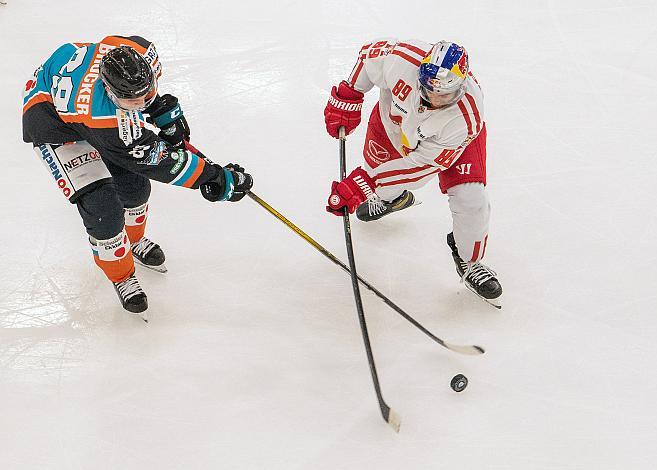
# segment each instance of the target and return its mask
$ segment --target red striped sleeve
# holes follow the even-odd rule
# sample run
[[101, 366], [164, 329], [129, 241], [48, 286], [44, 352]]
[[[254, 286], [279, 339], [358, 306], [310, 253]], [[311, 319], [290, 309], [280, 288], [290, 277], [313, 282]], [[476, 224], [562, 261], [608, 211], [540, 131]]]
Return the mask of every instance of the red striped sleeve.
[[469, 113], [465, 105], [462, 100], [458, 102], [458, 106], [462, 113], [466, 122], [468, 130], [468, 136], [469, 136], [473, 135], [472, 124], [469, 114]]
[[362, 70], [364, 64], [363, 59], [362, 57], [359, 57], [358, 61], [353, 70], [349, 80], [348, 81], [352, 86], [352, 88], [355, 84]]
[[419, 67], [421, 63], [420, 60], [414, 58], [402, 52], [395, 49], [396, 50], [393, 50], [391, 54], [399, 56], [403, 58], [413, 64]]
[[468, 75], [472, 78], [479, 88], [481, 91], [481, 86], [477, 80], [472, 73], [473, 72], [468, 72]]
[[403, 43], [398, 43], [396, 46], [402, 47], [407, 49], [419, 55], [424, 58], [428, 53], [427, 51], [423, 51], [423, 50], [415, 46], [409, 44]]
[[475, 99], [469, 94], [466, 93], [465, 96], [469, 103], [473, 111], [476, 123], [476, 129], [475, 134], [479, 133], [481, 129], [481, 119], [480, 114], [476, 105]]

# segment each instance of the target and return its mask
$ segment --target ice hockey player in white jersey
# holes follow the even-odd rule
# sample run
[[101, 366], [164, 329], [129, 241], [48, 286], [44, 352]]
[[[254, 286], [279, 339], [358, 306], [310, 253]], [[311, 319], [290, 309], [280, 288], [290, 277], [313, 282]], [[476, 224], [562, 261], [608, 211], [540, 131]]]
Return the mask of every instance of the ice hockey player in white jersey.
[[388, 37], [365, 44], [349, 77], [333, 88], [324, 112], [327, 131], [333, 138], [339, 138], [339, 128], [344, 127], [347, 135], [359, 125], [364, 94], [376, 86], [380, 91], [379, 99], [370, 116], [363, 150], [364, 162], [340, 182], [333, 182], [327, 210], [340, 216], [344, 207], [363, 221], [372, 221], [412, 206], [415, 200], [412, 190], [423, 186], [438, 174], [440, 190], [447, 195], [453, 221], [453, 231], [446, 236], [458, 274], [470, 289], [489, 301], [500, 297], [502, 289], [495, 272], [480, 262], [486, 252], [490, 214], [490, 206], [486, 188], [486, 130], [481, 87], [469, 69], [467, 52], [462, 46], [444, 40], [433, 44], [420, 41], [402, 41]]

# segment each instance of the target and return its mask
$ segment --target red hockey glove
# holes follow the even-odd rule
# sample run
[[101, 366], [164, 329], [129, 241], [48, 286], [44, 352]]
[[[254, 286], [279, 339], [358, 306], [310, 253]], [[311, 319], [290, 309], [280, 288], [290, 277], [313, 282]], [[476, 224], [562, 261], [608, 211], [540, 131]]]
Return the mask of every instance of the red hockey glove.
[[373, 181], [370, 177], [361, 167], [357, 167], [350, 175], [339, 183], [335, 181], [332, 184], [331, 192], [326, 209], [329, 212], [339, 216], [343, 215], [342, 208], [347, 207], [349, 213], [353, 213], [359, 205], [365, 201], [370, 195], [374, 194], [374, 190], [375, 186]]
[[337, 89], [334, 85], [331, 91], [331, 95], [325, 108], [324, 113], [327, 131], [333, 138], [339, 138], [339, 127], [345, 127], [345, 135], [350, 134], [359, 124], [361, 120], [361, 112], [364, 96], [364, 94], [350, 87], [346, 81], [342, 81]]

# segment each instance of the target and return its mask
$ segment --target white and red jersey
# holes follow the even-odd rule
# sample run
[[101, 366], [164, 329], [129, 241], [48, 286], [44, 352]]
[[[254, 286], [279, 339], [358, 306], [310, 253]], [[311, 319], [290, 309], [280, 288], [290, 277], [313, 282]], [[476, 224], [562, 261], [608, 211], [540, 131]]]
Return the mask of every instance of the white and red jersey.
[[[398, 169], [428, 166], [427, 171], [435, 172], [445, 170], [453, 165], [468, 144], [477, 136], [484, 126], [483, 94], [479, 85], [472, 74], [467, 77], [465, 94], [458, 102], [446, 108], [432, 109], [423, 105], [419, 91], [418, 71], [421, 61], [431, 50], [432, 44], [416, 40], [400, 41], [394, 38], [384, 38], [364, 45], [361, 49], [358, 60], [347, 81], [357, 90], [366, 93], [375, 86], [380, 88], [379, 112], [384, 127], [390, 141], [403, 158], [385, 163], [381, 166]], [[388, 168], [377, 168], [377, 172], [384, 171]]]

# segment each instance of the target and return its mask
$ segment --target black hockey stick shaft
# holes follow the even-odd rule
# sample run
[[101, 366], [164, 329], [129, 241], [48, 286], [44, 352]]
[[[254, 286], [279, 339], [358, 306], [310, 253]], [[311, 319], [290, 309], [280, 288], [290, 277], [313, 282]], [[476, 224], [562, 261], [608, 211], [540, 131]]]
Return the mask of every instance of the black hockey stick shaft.
[[[438, 344], [454, 352], [469, 355], [477, 355], [482, 354], [486, 351], [480, 346], [474, 345], [461, 345], [449, 343], [436, 336], [370, 283], [357, 274], [357, 277], [360, 283], [382, 300], [388, 306]], [[252, 191], [246, 193], [251, 199], [275, 217], [332, 262], [342, 268], [347, 274], [351, 274], [351, 271], [347, 265], [291, 221]], [[186, 148], [205, 159], [203, 153], [186, 141]]]
[[[343, 209], [343, 220], [345, 239], [353, 291], [361, 331], [373, 382], [377, 398], [383, 418], [389, 424], [398, 432], [400, 425], [400, 417], [388, 406], [383, 397], [372, 350], [361, 297], [355, 262], [348, 208]], [[340, 135], [339, 141], [340, 147], [340, 180], [346, 179], [346, 139], [344, 126], [339, 129]]]
[[[382, 300], [384, 303], [434, 341], [444, 347], [455, 352], [468, 355], [478, 355], [484, 353], [484, 349], [476, 345], [458, 345], [449, 343], [436, 336], [375, 287], [357, 273], [357, 277], [360, 283]], [[252, 191], [246, 193], [251, 199], [270, 213], [332, 262], [343, 269], [347, 274], [351, 274], [350, 268], [342, 261], [269, 204]]]

